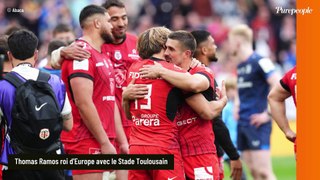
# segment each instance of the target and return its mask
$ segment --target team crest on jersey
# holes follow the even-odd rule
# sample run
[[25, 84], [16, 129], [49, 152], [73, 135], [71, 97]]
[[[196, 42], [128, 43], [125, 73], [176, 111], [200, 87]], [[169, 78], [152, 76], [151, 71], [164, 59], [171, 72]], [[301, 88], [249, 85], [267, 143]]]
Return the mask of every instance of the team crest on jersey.
[[39, 135], [40, 139], [45, 140], [48, 138], [49, 138], [50, 134], [50, 133], [49, 129], [45, 128], [43, 129], [41, 129]]
[[127, 71], [124, 69], [115, 69], [115, 75], [116, 87], [118, 88], [122, 88], [122, 84], [125, 82], [126, 78]]
[[116, 50], [114, 54], [114, 57], [116, 60], [120, 60], [122, 57], [122, 55], [120, 51], [118, 50]]

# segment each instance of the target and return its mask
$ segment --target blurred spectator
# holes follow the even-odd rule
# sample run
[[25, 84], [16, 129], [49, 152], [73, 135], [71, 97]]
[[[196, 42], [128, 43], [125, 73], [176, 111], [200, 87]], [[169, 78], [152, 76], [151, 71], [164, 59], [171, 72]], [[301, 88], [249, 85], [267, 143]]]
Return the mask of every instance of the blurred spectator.
[[215, 42], [217, 45], [217, 46], [221, 45], [222, 42], [226, 40], [228, 33], [229, 29], [224, 23], [222, 20], [221, 16], [213, 16], [212, 18], [212, 22], [207, 26], [207, 30], [211, 33], [215, 40]]
[[[73, 30], [69, 25], [65, 24], [58, 24], [53, 30], [53, 39], [57, 40], [61, 40], [62, 41], [67, 45], [73, 42], [76, 38], [76, 36]], [[41, 68], [47, 65], [48, 64], [47, 57], [45, 57], [37, 62], [37, 67], [40, 68]], [[39, 51], [41, 53], [46, 53], [47, 55], [46, 50], [49, 48], [45, 48], [48, 46], [43, 45]]]
[[146, 14], [142, 16], [140, 16], [140, 17], [137, 22], [138, 22], [136, 27], [135, 28], [135, 33], [138, 35], [148, 29], [152, 27], [153, 27], [153, 22], [152, 17]]
[[275, 37], [274, 33], [270, 19], [271, 13], [267, 5], [260, 5], [262, 6], [258, 6], [258, 12], [256, 17], [252, 20], [251, 24], [250, 24], [254, 34], [254, 40], [256, 44], [256, 51], [263, 56], [271, 57], [270, 56], [272, 51], [273, 52], [274, 52], [276, 48]]
[[24, 29], [24, 27], [22, 27], [18, 24], [19, 25], [12, 25], [7, 27], [9, 28], [6, 29], [4, 34], [9, 36], [10, 35], [14, 32], [21, 29]]
[[6, 35], [1, 35], [0, 38], [0, 64], [1, 62], [0, 66], [2, 66], [1, 72], [0, 77], [1, 75], [0, 79], [7, 73], [11, 71], [12, 67], [12, 65], [10, 61], [9, 60], [7, 53], [9, 50], [8, 44], [7, 39], [8, 41], [8, 36]]
[[232, 16], [237, 16], [239, 14], [238, 10], [237, 1], [231, 0], [211, 0], [211, 2], [212, 8], [215, 13], [215, 14], [219, 15], [223, 17]]
[[52, 74], [54, 74], [60, 77], [61, 79], [61, 70], [59, 69], [53, 69], [51, 66], [51, 53], [55, 50], [63, 46], [65, 46], [67, 45], [64, 41], [60, 40], [52, 40], [49, 44], [46, 58], [47, 62], [47, 63], [44, 67], [38, 68], [42, 71]]
[[192, 6], [194, 11], [201, 17], [210, 17], [213, 13], [211, 8], [212, 2], [209, 1], [211, 0], [196, 0], [198, 1], [193, 1]]
[[71, 44], [76, 38], [76, 36], [73, 30], [69, 25], [65, 24], [58, 24], [54, 29], [53, 31], [53, 35], [54, 39], [57, 39], [62, 41], [66, 43], [67, 44]]
[[181, 13], [175, 13], [173, 16], [171, 23], [172, 25], [171, 29], [175, 31], [178, 30], [186, 29], [187, 27], [186, 19], [184, 17]]

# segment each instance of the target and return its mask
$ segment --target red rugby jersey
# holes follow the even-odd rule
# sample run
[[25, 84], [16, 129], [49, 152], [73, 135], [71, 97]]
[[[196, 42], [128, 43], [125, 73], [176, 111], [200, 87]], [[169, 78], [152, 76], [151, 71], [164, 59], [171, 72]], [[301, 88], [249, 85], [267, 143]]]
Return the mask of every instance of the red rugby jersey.
[[69, 132], [62, 132], [62, 140], [69, 142], [74, 142], [89, 138], [94, 138], [84, 123], [75, 104], [75, 103], [70, 85], [70, 79], [77, 77], [82, 77], [87, 78], [93, 81], [93, 93], [92, 98], [99, 115], [100, 119], [105, 130], [109, 138], [116, 138], [115, 129], [114, 114], [115, 92], [115, 83], [113, 65], [107, 55], [103, 53], [98, 52], [93, 48], [85, 41], [80, 39], [76, 43], [82, 43], [86, 46], [84, 48], [91, 53], [91, 57], [89, 59], [81, 61], [73, 60], [67, 60], [63, 61], [62, 68], [62, 80], [64, 81], [68, 95], [72, 108], [73, 121], [74, 121], [73, 129]]
[[[178, 127], [179, 133], [179, 139], [181, 150], [183, 156], [188, 156], [205, 154], [212, 153], [216, 153], [216, 148], [214, 144], [214, 138], [215, 140], [214, 134], [212, 128], [212, 120], [205, 120], [200, 117], [190, 106], [184, 103], [180, 109], [178, 115], [175, 120]], [[213, 100], [214, 82], [214, 77], [213, 73], [209, 68], [200, 66], [201, 67], [196, 67], [190, 70], [189, 73], [193, 74], [197, 73], [202, 74], [207, 77], [210, 82], [210, 87], [202, 93], [205, 97], [209, 101]]]
[[144, 99], [140, 99], [130, 102], [130, 111], [132, 115], [132, 120], [133, 124], [131, 130], [130, 145], [135, 145], [156, 146], [170, 149], [175, 148], [179, 148], [178, 137], [178, 130], [174, 120], [179, 104], [181, 104], [184, 99], [180, 90], [174, 87], [166, 81], [162, 79], [145, 79], [139, 78], [139, 70], [143, 65], [150, 64], [154, 64], [154, 60], [158, 60], [161, 65], [169, 69], [181, 72], [185, 72], [175, 65], [153, 58], [152, 59], [144, 60], [135, 63], [130, 67], [127, 80], [129, 82], [136, 77], [135, 84], [146, 84], [149, 88], [148, 95]]
[[126, 118], [126, 117], [121, 104], [122, 102], [122, 93], [123, 89], [122, 88], [127, 86], [126, 79], [128, 70], [132, 63], [137, 62], [135, 61], [140, 60], [140, 58], [137, 51], [136, 52], [136, 47], [137, 37], [133, 35], [127, 33], [126, 38], [122, 43], [118, 44], [104, 44], [102, 47], [102, 52], [105, 52], [110, 58], [113, 64], [115, 73], [116, 91], [115, 91], [117, 103], [118, 104], [123, 126], [127, 127], [132, 125], [132, 122]]
[[283, 88], [287, 90], [289, 92], [290, 92], [293, 98], [295, 104], [296, 106], [296, 100], [297, 96], [296, 89], [297, 91], [296, 81], [297, 77], [296, 70], [296, 66], [294, 67], [286, 73], [280, 81], [281, 84]]

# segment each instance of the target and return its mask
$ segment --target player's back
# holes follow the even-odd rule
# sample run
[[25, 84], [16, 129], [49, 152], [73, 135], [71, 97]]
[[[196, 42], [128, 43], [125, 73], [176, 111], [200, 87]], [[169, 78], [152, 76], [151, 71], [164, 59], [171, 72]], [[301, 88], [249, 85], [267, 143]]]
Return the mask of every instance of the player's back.
[[[216, 153], [216, 148], [214, 144], [214, 134], [212, 128], [212, 120], [205, 120], [200, 117], [190, 106], [184, 103], [179, 110], [179, 114], [175, 120], [179, 130], [179, 140], [181, 147], [182, 155], [187, 156], [198, 155], [212, 153]], [[189, 73], [192, 74], [198, 73], [202, 74], [207, 77], [210, 82], [210, 87], [202, 93], [207, 100], [209, 101], [213, 100], [214, 87], [214, 76], [212, 72], [205, 67], [197, 67], [190, 70]]]
[[178, 67], [161, 60], [152, 58], [152, 60], [144, 60], [135, 63], [130, 67], [127, 82], [129, 82], [135, 77], [135, 84], [146, 84], [148, 88], [148, 95], [144, 99], [140, 99], [130, 102], [130, 111], [132, 115], [133, 127], [132, 125], [130, 140], [130, 145], [137, 145], [158, 146], [168, 148], [179, 148], [178, 139], [177, 140], [178, 133], [177, 126], [173, 123], [178, 106], [182, 102], [181, 91], [162, 79], [143, 79], [139, 77], [139, 69], [147, 64], [154, 64], [155, 59], [163, 66], [172, 70], [183, 71]]

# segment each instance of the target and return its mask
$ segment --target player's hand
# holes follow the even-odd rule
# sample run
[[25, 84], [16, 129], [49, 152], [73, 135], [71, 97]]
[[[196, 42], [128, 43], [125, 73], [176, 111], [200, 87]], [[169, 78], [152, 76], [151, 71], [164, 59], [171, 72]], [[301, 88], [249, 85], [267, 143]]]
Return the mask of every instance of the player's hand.
[[125, 144], [120, 144], [119, 146], [120, 154], [129, 154], [129, 144], [127, 143], [123, 143]]
[[190, 68], [193, 68], [199, 66], [206, 66], [200, 62], [200, 61], [195, 58], [192, 58], [191, 65], [190, 63]]
[[242, 174], [242, 164], [240, 160], [240, 159], [236, 160], [230, 160], [231, 173], [230, 178], [231, 176], [232, 180], [241, 180]]
[[221, 91], [217, 86], [216, 90], [216, 94], [217, 96], [215, 100], [209, 103], [211, 104], [215, 107], [213, 109], [214, 111], [215, 112], [216, 112], [220, 114], [223, 109], [226, 105], [228, 101], [228, 99], [226, 93], [225, 83], [226, 82], [222, 81], [221, 87]]
[[143, 98], [148, 94], [148, 87], [144, 84], [134, 84], [135, 80], [136, 79], [132, 79], [132, 80], [128, 85], [127, 87], [123, 88], [122, 96], [124, 100], [133, 100]]
[[90, 58], [91, 54], [87, 50], [83, 49], [84, 45], [85, 44], [81, 43], [74, 42], [68, 46], [61, 49], [61, 56], [65, 58], [65, 59], [78, 60], [84, 60]]
[[117, 154], [115, 147], [110, 143], [110, 141], [107, 142], [102, 144], [101, 145], [101, 154]]
[[294, 142], [295, 142], [296, 137], [296, 133], [294, 132], [290, 129], [286, 131], [285, 134], [286, 137], [289, 141]]
[[271, 120], [270, 119], [270, 118], [267, 112], [265, 110], [264, 112], [251, 115], [250, 118], [251, 122], [250, 120], [250, 124], [257, 127], [257, 128], [263, 124]]
[[141, 78], [147, 78], [152, 79], [159, 78], [160, 76], [160, 72], [162, 69], [163, 68], [161, 64], [156, 62], [154, 62], [154, 65], [144, 65], [141, 69], [140, 67], [139, 73]]
[[225, 103], [226, 104], [228, 100], [226, 91], [225, 82], [226, 81], [222, 81], [221, 88], [218, 87], [216, 88], [217, 100], [223, 100]]

